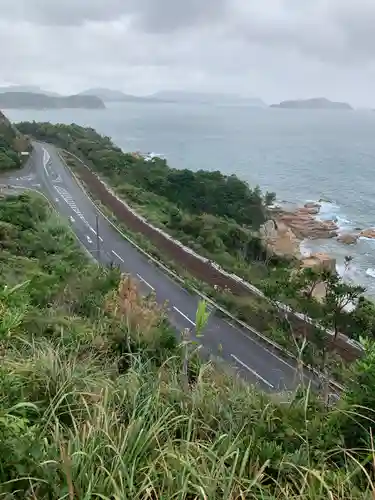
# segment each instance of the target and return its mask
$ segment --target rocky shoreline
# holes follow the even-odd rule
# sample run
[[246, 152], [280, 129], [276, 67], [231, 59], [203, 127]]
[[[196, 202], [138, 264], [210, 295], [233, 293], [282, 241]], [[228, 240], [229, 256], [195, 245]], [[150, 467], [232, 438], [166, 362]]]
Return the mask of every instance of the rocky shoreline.
[[[375, 228], [363, 229], [357, 228], [352, 232], [341, 232], [336, 220], [322, 220], [318, 218], [321, 207], [320, 203], [311, 202], [294, 209], [287, 209], [280, 207], [275, 207], [271, 209], [271, 220], [266, 223], [262, 231], [263, 236], [269, 245], [274, 249], [275, 253], [294, 256], [298, 256], [296, 248], [303, 240], [324, 239], [336, 238], [338, 242], [348, 245], [353, 245], [361, 238], [375, 239]], [[291, 240], [288, 246], [286, 240]]]
[[316, 203], [306, 203], [303, 207], [299, 207], [292, 210], [288, 210], [280, 207], [276, 207], [271, 210], [271, 218], [264, 225], [261, 230], [261, 235], [271, 252], [281, 256], [303, 259], [300, 249], [302, 241], [308, 239], [324, 239], [338, 237], [338, 225], [334, 220], [326, 221], [319, 220], [317, 216], [320, 210], [320, 204]]
[[329, 220], [325, 221], [317, 219], [321, 206], [319, 203], [307, 203], [302, 207], [297, 208], [294, 210], [286, 210], [278, 208], [273, 210], [272, 218], [276, 221], [276, 224], [283, 224], [291, 229], [297, 238], [301, 240], [306, 239], [323, 239], [337, 237], [338, 235], [339, 228], [335, 220]]

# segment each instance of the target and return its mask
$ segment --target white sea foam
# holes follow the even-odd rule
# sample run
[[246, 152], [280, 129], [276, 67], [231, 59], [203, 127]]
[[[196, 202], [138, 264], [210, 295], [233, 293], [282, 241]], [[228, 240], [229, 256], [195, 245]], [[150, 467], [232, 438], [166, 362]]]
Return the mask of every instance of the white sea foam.
[[368, 268], [366, 271], [366, 275], [371, 276], [369, 277], [375, 278], [375, 269], [373, 268]]
[[319, 213], [316, 217], [320, 220], [331, 220], [335, 221], [338, 227], [338, 232], [346, 231], [353, 228], [353, 223], [342, 214], [340, 206], [333, 202], [320, 202], [321, 207]]

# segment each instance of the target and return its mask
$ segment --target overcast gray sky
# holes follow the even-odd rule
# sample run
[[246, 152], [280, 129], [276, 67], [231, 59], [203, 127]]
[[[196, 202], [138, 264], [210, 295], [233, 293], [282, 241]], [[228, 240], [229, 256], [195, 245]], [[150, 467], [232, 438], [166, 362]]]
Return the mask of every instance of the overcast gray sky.
[[206, 90], [232, 92], [261, 97], [269, 102], [290, 98], [321, 96], [348, 101], [358, 106], [375, 105], [375, 0], [52, 0], [0, 0], [0, 83], [34, 84], [61, 92], [75, 92], [94, 85], [117, 88], [130, 93], [145, 94], [164, 89]]

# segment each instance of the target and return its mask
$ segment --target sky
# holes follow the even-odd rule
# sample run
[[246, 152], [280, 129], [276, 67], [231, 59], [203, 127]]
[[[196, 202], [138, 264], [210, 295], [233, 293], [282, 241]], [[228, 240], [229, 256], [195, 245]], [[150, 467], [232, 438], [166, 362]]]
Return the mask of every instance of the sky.
[[225, 92], [260, 97], [270, 103], [292, 98], [324, 97], [349, 102], [356, 106], [375, 106], [375, 0], [50, 0], [0, 0], [0, 84], [32, 84], [63, 93], [74, 93], [90, 87], [108, 87], [139, 95], [149, 94], [161, 90], [177, 90]]

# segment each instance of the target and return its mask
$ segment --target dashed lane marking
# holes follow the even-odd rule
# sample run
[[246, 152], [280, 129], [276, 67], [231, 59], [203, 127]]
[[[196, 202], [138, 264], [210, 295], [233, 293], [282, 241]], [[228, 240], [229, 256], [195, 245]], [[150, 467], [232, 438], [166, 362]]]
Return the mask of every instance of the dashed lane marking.
[[124, 263], [124, 259], [116, 252], [114, 250], [110, 251], [122, 262]]
[[137, 273], [137, 277], [153, 291], [155, 291], [155, 288], [144, 279], [141, 275]]
[[194, 326], [196, 326], [195, 322], [193, 321], [181, 311], [177, 308], [178, 307], [173, 306], [173, 309], [183, 317], [190, 323]]
[[[96, 234], [94, 235], [97, 236], [97, 232], [90, 226], [89, 227], [90, 231], [94, 233], [92, 234]], [[103, 241], [102, 237], [100, 237], [99, 235], [99, 239], [102, 243]]]
[[271, 383], [261, 376], [261, 375], [251, 368], [237, 357], [233, 354], [231, 354], [231, 357], [239, 364], [246, 369], [251, 373], [258, 379], [271, 388], [274, 389], [274, 387]]

